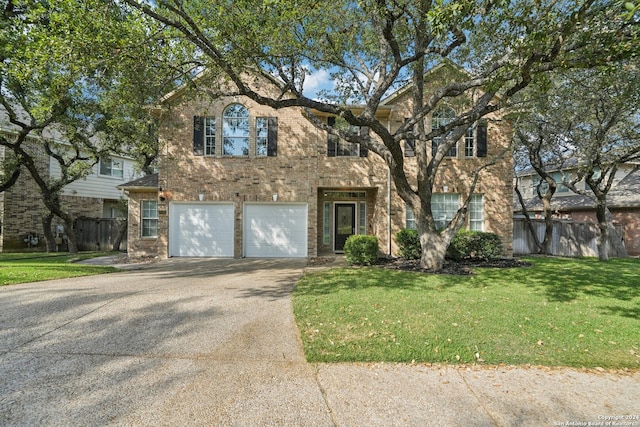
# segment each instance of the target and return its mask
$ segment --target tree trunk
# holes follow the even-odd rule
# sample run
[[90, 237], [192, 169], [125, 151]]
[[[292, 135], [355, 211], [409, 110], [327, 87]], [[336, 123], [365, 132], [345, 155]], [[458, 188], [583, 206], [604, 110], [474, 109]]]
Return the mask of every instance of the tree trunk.
[[549, 189], [541, 199], [543, 206], [543, 210], [545, 225], [545, 229], [544, 238], [542, 244], [542, 253], [546, 255], [552, 255], [552, 248], [551, 248], [553, 229], [553, 218], [551, 206], [551, 198], [553, 194]]
[[521, 193], [516, 180], [516, 184], [514, 188], [516, 194], [520, 204], [522, 208], [522, 212], [525, 218], [525, 221], [535, 244], [538, 249], [538, 253], [543, 253], [544, 248], [538, 237], [537, 233], [533, 225], [532, 221]]
[[120, 225], [115, 241], [114, 241], [112, 250], [115, 251], [119, 251], [121, 243], [128, 229], [128, 219], [124, 219]]
[[422, 268], [432, 271], [438, 271], [442, 269], [444, 264], [447, 249], [449, 242], [437, 232], [432, 232], [428, 231], [424, 232], [419, 232], [419, 236], [422, 249], [420, 264]]
[[75, 230], [75, 221], [73, 217], [68, 215], [64, 218], [65, 226], [65, 232], [67, 236], [67, 240], [68, 250], [69, 253], [74, 254], [78, 253], [77, 236]]
[[596, 208], [596, 213], [600, 234], [597, 242], [599, 261], [609, 261], [609, 227], [605, 211], [606, 207], [602, 203], [597, 203]]
[[48, 253], [57, 251], [57, 246], [55, 241], [55, 237], [52, 231], [52, 226], [53, 214], [50, 212], [42, 216], [42, 222], [43, 232], [45, 239], [46, 246], [46, 250]]

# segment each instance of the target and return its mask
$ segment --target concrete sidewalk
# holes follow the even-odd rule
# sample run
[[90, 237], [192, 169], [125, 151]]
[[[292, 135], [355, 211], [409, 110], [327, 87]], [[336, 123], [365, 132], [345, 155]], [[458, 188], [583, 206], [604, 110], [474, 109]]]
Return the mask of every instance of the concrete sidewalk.
[[306, 364], [291, 309], [290, 294], [306, 263], [302, 260], [240, 260], [170, 259], [136, 270], [96, 276], [0, 287], [0, 425], [92, 425], [377, 426], [546, 426], [569, 425], [640, 425], [640, 386], [640, 373], [615, 373], [561, 369], [494, 367], [462, 367], [385, 364]]

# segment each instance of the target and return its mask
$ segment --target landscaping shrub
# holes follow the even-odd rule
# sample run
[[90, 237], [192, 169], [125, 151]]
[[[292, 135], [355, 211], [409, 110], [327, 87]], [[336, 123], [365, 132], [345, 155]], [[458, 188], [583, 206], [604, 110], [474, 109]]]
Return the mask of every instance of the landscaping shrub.
[[419, 259], [421, 256], [421, 246], [418, 235], [417, 231], [412, 229], [403, 229], [396, 234], [396, 240], [398, 244], [399, 248], [399, 255], [407, 259]]
[[346, 242], [344, 248], [346, 263], [354, 265], [371, 265], [378, 259], [378, 241], [377, 237], [369, 235], [351, 235]]
[[460, 230], [453, 238], [447, 250], [446, 257], [458, 261], [466, 259], [471, 259], [486, 260], [498, 258], [502, 256], [503, 250], [502, 242], [496, 234], [487, 232]]

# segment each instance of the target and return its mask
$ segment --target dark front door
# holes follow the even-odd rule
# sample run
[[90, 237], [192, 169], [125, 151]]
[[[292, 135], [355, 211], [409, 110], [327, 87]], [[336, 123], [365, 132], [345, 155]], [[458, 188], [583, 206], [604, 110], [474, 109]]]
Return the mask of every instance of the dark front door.
[[345, 243], [348, 237], [355, 234], [355, 204], [347, 204], [335, 203], [335, 217], [335, 251], [343, 251]]

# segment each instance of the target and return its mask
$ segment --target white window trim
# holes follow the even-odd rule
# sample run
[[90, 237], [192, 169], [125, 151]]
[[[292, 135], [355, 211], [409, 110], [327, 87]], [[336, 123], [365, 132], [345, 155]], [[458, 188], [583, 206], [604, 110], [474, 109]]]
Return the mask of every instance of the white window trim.
[[[158, 204], [157, 200], [141, 200], [140, 207], [140, 234], [141, 238], [157, 238], [159, 233], [158, 232]], [[145, 236], [144, 233], [145, 228], [144, 225], [145, 221], [155, 221], [156, 225], [155, 227], [156, 233], [153, 235]], [[155, 203], [155, 217], [145, 217], [145, 213], [144, 204], [146, 203]]]
[[[115, 169], [122, 171], [122, 176], [114, 176], [113, 173], [114, 170], [113, 166], [114, 158], [110, 157], [108, 158], [99, 160], [98, 169], [98, 176], [113, 179], [124, 180], [124, 173], [125, 167], [124, 160], [120, 159], [115, 159], [122, 165], [121, 169]], [[111, 174], [102, 173], [103, 167], [103, 160], [109, 160], [111, 164], [109, 169]]]

